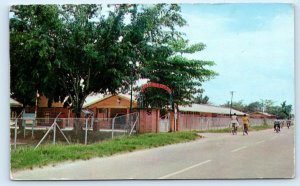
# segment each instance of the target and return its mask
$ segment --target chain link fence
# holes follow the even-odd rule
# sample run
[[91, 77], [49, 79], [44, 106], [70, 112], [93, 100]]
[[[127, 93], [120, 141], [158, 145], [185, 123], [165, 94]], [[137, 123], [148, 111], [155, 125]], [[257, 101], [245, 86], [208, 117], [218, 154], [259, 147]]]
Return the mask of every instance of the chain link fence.
[[[47, 143], [50, 144], [55, 144], [57, 143], [62, 144], [75, 143], [90, 144], [120, 136], [128, 136], [136, 133], [137, 129], [139, 125], [139, 116], [137, 112], [126, 115], [119, 116], [112, 118], [48, 118], [22, 119], [24, 118], [11, 119], [10, 126], [10, 130], [11, 144], [16, 148], [19, 146], [32, 146], [37, 147], [38, 145]], [[82, 129], [78, 133], [73, 130], [75, 126], [77, 126]]]

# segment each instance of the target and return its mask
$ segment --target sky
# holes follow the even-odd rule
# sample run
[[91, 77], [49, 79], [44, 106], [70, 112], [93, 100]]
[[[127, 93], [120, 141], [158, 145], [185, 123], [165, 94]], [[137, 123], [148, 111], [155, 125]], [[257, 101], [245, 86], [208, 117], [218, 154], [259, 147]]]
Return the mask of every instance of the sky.
[[203, 83], [204, 95], [208, 96], [211, 103], [216, 105], [223, 104], [231, 99], [230, 91], [234, 91], [233, 96], [233, 101], [238, 101], [242, 100], [244, 104], [267, 99], [273, 100], [277, 106], [285, 100], [289, 104], [294, 105], [294, 14], [293, 6], [289, 4], [182, 4], [182, 15], [187, 21], [188, 25], [180, 29], [184, 32], [191, 43], [203, 42], [206, 46], [206, 49], [200, 52], [188, 56], [188, 57], [197, 59], [214, 61], [216, 65], [210, 68], [220, 74], [212, 80]]
[[294, 105], [294, 14], [292, 5], [276, 3], [270, 4], [257, 3], [247, 4], [181, 4], [183, 17], [187, 20], [188, 25], [180, 29], [184, 32], [191, 43], [203, 42], [207, 46], [205, 50], [191, 55], [186, 56], [197, 59], [213, 61], [217, 64], [210, 68], [220, 74], [213, 79], [203, 83], [204, 92], [209, 98], [210, 103], [217, 105], [223, 104], [230, 100], [231, 96], [230, 92], [233, 91], [233, 101], [242, 101], [246, 104], [267, 99], [273, 100], [277, 106], [285, 100], [289, 104]]

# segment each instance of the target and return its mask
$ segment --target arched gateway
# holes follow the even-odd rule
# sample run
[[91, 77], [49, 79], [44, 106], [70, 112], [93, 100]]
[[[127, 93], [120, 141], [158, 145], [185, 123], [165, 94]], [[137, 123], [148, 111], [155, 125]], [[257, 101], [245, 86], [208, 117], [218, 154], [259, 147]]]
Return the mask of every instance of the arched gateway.
[[153, 88], [157, 88], [166, 90], [169, 94], [170, 96], [169, 103], [173, 111], [174, 107], [173, 103], [172, 90], [167, 86], [162, 84], [150, 82], [149, 83], [142, 85], [140, 93], [140, 108], [144, 108], [144, 93], [146, 89], [151, 87]]
[[169, 103], [171, 107], [171, 111], [169, 111], [169, 118], [168, 130], [166, 131], [175, 131], [175, 129], [174, 106], [172, 94], [172, 90], [167, 86], [162, 84], [150, 82], [149, 83], [142, 85], [140, 93], [140, 102], [139, 100], [140, 106], [140, 124], [139, 131], [140, 133], [155, 132], [161, 132], [161, 126], [160, 109], [151, 109], [151, 111], [144, 109], [144, 93], [146, 89], [151, 87], [153, 88], [157, 88], [166, 90], [169, 94], [170, 96]]

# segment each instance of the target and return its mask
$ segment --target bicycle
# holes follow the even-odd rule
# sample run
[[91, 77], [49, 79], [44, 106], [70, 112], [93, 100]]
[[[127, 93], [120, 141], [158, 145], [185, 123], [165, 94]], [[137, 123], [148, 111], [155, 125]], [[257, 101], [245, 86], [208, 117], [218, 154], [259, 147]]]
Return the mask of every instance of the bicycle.
[[243, 135], [247, 134], [248, 136], [248, 126], [244, 124], [243, 127]]
[[232, 130], [231, 131], [232, 135], [237, 135], [237, 127], [235, 123], [232, 123]]
[[280, 127], [281, 126], [277, 125], [275, 127], [275, 132], [278, 133], [280, 132]]
[[287, 121], [287, 128], [289, 129], [291, 125], [291, 121]]

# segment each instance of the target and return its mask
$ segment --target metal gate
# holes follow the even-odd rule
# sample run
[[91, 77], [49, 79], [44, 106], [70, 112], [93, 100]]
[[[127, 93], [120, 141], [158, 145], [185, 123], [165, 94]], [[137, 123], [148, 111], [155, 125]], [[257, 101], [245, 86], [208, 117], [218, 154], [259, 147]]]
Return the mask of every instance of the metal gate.
[[160, 130], [158, 131], [163, 132], [169, 132], [170, 124], [170, 115], [169, 113], [164, 116], [160, 117]]

